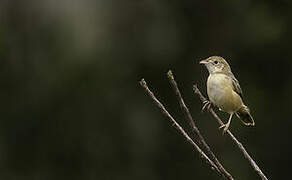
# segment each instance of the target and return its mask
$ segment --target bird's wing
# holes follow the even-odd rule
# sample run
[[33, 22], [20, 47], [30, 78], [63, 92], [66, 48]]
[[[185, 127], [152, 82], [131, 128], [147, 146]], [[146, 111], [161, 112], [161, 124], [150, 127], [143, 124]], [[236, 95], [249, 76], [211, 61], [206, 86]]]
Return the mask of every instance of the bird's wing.
[[242, 91], [240, 85], [238, 81], [232, 73], [230, 75], [232, 82], [232, 87], [235, 92], [242, 98], [243, 98], [242, 95]]

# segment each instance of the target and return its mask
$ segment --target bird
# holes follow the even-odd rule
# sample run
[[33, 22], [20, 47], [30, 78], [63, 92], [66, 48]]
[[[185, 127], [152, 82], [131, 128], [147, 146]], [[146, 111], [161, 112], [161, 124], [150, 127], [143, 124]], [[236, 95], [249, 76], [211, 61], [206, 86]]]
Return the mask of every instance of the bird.
[[230, 66], [225, 59], [219, 56], [212, 56], [208, 58], [200, 61], [199, 63], [205, 65], [209, 73], [209, 76], [207, 80], [207, 92], [209, 100], [205, 101], [202, 110], [203, 110], [207, 107], [208, 109], [213, 105], [219, 108], [219, 110], [229, 113], [229, 118], [227, 123], [219, 127], [219, 129], [223, 129], [223, 135], [227, 131], [230, 125], [232, 118], [234, 114], [239, 118], [244, 125], [249, 126], [255, 126], [255, 122], [252, 116], [248, 107], [244, 104], [243, 100], [242, 91], [238, 81], [233, 74]]

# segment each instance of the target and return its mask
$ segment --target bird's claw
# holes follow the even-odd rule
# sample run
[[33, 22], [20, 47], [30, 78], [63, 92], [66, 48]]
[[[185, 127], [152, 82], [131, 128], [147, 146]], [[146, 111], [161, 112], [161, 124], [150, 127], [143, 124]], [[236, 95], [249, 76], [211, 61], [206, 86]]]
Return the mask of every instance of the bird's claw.
[[229, 128], [229, 124], [227, 123], [228, 124], [224, 124], [219, 127], [219, 129], [222, 129], [223, 127], [222, 135], [224, 135], [228, 129]]
[[208, 112], [211, 107], [211, 105], [210, 101], [206, 100], [204, 101], [203, 102], [203, 106], [201, 111], [203, 112], [207, 107]]

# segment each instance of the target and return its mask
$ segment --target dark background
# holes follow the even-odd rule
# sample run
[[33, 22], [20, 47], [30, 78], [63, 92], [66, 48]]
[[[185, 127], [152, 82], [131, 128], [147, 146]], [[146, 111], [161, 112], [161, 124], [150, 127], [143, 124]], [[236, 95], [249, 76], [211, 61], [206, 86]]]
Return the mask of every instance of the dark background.
[[[196, 96], [192, 92], [192, 84], [197, 83], [204, 95], [207, 76], [207, 70], [198, 64], [199, 60], [212, 55], [222, 55], [230, 64], [243, 90], [245, 102], [250, 108], [256, 122], [256, 127], [245, 127], [234, 116], [230, 129], [246, 147], [248, 151], [269, 179], [282, 179], [290, 176], [292, 144], [291, 140], [292, 60], [291, 46], [292, 30], [292, 2], [287, 0], [269, 1], [251, 1], [237, 0], [233, 1], [161, 0], [46, 0], [4, 1], [0, 3], [0, 147], [0, 179], [24, 180], [79, 179], [89, 180], [134, 179], [168, 180], [187, 179], [219, 179], [217, 175], [207, 166], [193, 149], [162, 115], [152, 103], [138, 83], [141, 78], [145, 78], [149, 85], [171, 113], [184, 127], [188, 127], [179, 108], [174, 94], [167, 80], [166, 71], [172, 69], [185, 99], [202, 133], [227, 170], [237, 179], [260, 179], [240, 152], [227, 136], [222, 136], [215, 121], [209, 114], [200, 112], [201, 104]], [[228, 114], [219, 112], [220, 117], [227, 121]]]

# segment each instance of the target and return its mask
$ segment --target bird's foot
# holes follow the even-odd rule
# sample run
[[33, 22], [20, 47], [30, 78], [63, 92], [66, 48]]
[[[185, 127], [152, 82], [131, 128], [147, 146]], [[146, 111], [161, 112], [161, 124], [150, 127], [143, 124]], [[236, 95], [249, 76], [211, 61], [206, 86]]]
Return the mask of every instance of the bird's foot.
[[222, 135], [224, 135], [228, 129], [230, 124], [231, 123], [227, 123], [222, 125], [218, 128], [221, 129], [223, 128]]
[[207, 107], [208, 112], [210, 110], [211, 106], [211, 105], [210, 101], [206, 100], [204, 101], [203, 102], [203, 106], [201, 111], [203, 112]]

